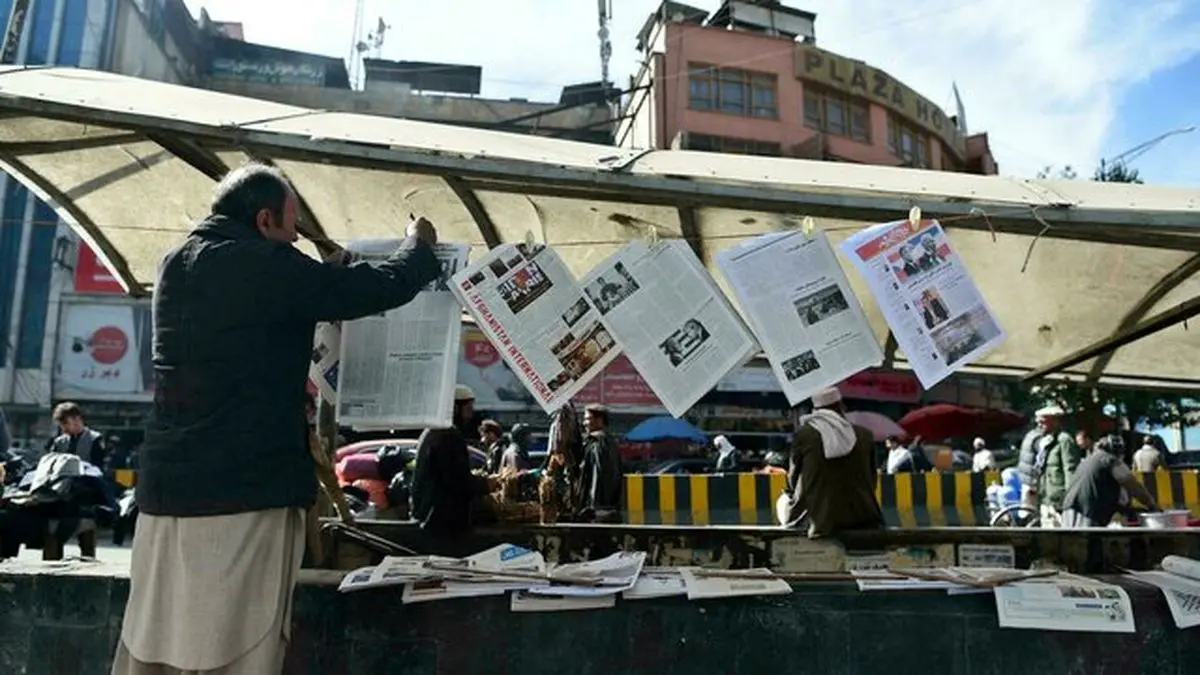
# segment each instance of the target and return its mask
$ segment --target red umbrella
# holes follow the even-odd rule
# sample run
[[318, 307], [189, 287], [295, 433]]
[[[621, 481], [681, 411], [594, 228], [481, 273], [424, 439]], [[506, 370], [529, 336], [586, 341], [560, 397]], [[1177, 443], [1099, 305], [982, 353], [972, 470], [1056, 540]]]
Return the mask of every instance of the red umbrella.
[[852, 423], [863, 427], [872, 432], [875, 441], [880, 442], [890, 436], [903, 437], [908, 435], [906, 431], [885, 415], [870, 411], [854, 411], [846, 413], [846, 419]]
[[923, 441], [936, 443], [947, 439], [971, 436], [995, 436], [1021, 427], [1026, 423], [1025, 416], [1010, 410], [1001, 410], [970, 408], [948, 404], [936, 404], [912, 411], [899, 420], [899, 425], [912, 436], [920, 436]]

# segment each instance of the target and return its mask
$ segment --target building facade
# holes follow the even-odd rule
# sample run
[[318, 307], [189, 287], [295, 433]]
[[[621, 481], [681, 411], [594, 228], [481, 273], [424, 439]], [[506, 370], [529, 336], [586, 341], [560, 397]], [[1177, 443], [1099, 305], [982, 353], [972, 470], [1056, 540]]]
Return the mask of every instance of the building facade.
[[814, 14], [763, 0], [726, 0], [717, 12], [710, 13], [678, 3], [666, 2], [649, 18], [639, 35], [638, 48], [643, 66], [632, 80], [615, 143], [623, 147], [702, 150], [989, 174], [998, 172], [985, 134], [967, 135], [961, 110], [951, 116], [931, 101], [877, 67], [817, 47]]

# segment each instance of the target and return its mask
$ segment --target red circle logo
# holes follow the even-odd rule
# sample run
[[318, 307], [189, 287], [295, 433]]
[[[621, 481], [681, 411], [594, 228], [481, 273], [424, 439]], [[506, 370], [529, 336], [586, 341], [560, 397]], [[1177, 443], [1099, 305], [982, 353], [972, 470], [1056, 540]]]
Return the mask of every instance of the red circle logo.
[[128, 339], [126, 335], [121, 329], [114, 326], [106, 326], [96, 330], [93, 334], [90, 341], [90, 352], [93, 359], [98, 363], [104, 365], [112, 365], [117, 363], [126, 355], [128, 348]]
[[468, 336], [468, 340], [465, 346], [465, 352], [466, 360], [472, 365], [479, 368], [485, 368], [495, 363], [499, 358], [499, 353], [495, 348], [486, 338], [481, 335], [477, 336]]

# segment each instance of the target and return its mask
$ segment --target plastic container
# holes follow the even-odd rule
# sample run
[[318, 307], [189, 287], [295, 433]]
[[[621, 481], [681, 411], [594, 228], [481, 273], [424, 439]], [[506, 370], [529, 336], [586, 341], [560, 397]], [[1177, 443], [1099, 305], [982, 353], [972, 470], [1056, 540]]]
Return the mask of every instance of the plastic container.
[[1188, 528], [1190, 519], [1190, 512], [1187, 510], [1168, 510], [1163, 512], [1153, 513], [1145, 513], [1140, 515], [1140, 521], [1142, 526], [1151, 529], [1165, 529]]

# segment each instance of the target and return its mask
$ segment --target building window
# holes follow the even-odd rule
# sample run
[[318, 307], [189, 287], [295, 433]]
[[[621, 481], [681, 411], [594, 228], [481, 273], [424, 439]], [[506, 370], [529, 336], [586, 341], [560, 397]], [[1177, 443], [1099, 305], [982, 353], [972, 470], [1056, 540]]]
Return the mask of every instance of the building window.
[[888, 148], [890, 152], [904, 161], [907, 166], [916, 168], [931, 169], [931, 141], [930, 136], [913, 125], [905, 122], [889, 114], [888, 119]]
[[870, 107], [866, 102], [835, 92], [806, 84], [804, 92], [804, 121], [805, 125], [829, 134], [848, 137], [859, 142], [870, 143]]
[[695, 110], [710, 111], [733, 115], [771, 119], [778, 119], [777, 94], [777, 77], [771, 74], [693, 64], [689, 69], [689, 108]]
[[781, 156], [781, 144], [743, 139], [688, 133], [687, 138], [687, 150], [693, 150], [739, 154], [769, 156]]

